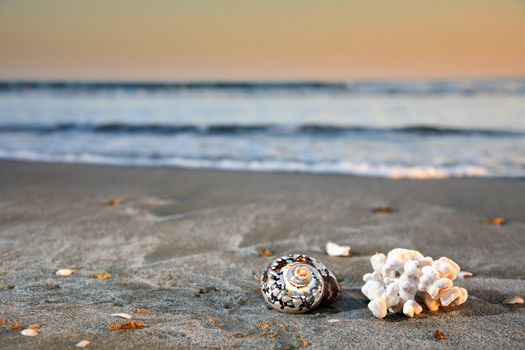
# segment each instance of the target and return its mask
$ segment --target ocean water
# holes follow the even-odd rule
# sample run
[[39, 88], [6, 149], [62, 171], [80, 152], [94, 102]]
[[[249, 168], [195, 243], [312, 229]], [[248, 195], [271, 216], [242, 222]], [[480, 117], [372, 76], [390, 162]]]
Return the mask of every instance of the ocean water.
[[0, 82], [0, 159], [53, 162], [89, 163], [142, 166], [164, 166], [255, 171], [271, 171], [344, 174], [396, 178], [499, 177], [525, 177], [525, 80], [364, 81], [347, 83], [170, 83], [54, 83]]

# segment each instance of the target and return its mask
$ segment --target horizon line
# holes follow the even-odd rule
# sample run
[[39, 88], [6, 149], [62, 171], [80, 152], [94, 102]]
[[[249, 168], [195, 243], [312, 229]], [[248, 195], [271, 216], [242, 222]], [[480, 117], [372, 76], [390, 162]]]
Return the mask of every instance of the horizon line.
[[323, 79], [303, 79], [299, 78], [295, 79], [260, 79], [256, 78], [250, 79], [157, 79], [125, 79], [119, 78], [115, 79], [59, 78], [33, 78], [29, 79], [25, 78], [0, 78], [0, 84], [4, 85], [9, 84], [68, 84], [72, 85], [79, 84], [98, 84], [103, 85], [108, 84], [131, 85], [135, 84], [190, 85], [278, 85], [297, 84], [306, 85], [310, 84], [337, 85], [344, 85], [353, 83], [381, 81], [382, 82], [414, 82], [423, 81], [427, 82], [452, 81], [487, 81], [512, 80], [516, 81], [525, 80], [525, 74], [518, 75], [484, 76], [485, 75], [457, 77], [459, 76], [441, 77], [378, 77], [347, 79], [333, 79], [329, 78]]

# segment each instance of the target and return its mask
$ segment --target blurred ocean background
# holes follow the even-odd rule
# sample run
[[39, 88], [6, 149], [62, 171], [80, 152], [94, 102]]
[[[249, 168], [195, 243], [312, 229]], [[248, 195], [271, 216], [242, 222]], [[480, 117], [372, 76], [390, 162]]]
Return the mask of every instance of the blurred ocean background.
[[495, 177], [525, 177], [525, 79], [502, 80], [361, 81], [346, 83], [301, 82], [257, 83], [120, 83], [0, 82], [0, 159], [32, 161], [106, 164], [144, 166], [172, 166], [192, 168], [344, 174], [396, 178]]

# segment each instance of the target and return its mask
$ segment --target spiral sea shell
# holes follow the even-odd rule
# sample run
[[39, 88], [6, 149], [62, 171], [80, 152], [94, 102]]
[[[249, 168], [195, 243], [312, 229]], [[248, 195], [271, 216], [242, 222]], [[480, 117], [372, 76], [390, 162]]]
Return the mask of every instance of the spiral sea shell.
[[305, 255], [293, 254], [295, 255], [284, 256], [273, 261], [263, 274], [261, 280], [261, 290], [264, 297], [268, 304], [273, 308], [281, 312], [290, 313], [304, 313], [312, 310], [323, 302], [331, 300], [337, 296], [341, 290], [340, 286], [335, 277], [325, 266], [313, 258]]

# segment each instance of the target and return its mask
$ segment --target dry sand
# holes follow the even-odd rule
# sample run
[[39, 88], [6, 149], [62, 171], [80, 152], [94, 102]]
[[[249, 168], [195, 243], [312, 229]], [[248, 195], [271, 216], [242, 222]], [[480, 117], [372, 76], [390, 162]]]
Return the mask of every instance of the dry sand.
[[[340, 348], [525, 348], [525, 308], [521, 305], [503, 305], [501, 301], [514, 295], [525, 295], [525, 180], [453, 180], [401, 181], [333, 176], [234, 173], [229, 172], [0, 162], [0, 282], [15, 288], [0, 288], [0, 315], [11, 324], [18, 320], [22, 325], [41, 324], [39, 336], [25, 337], [7, 327], [0, 328], [0, 349], [73, 349], [76, 343], [87, 338], [95, 349], [162, 348]], [[434, 257], [449, 256], [475, 276], [458, 282], [470, 291], [469, 301], [460, 307], [411, 319], [395, 315], [377, 321], [366, 307], [367, 301], [360, 291], [362, 274], [370, 270], [369, 255], [398, 247], [414, 248]], [[343, 291], [334, 303], [305, 315], [283, 314], [267, 309], [251, 272], [261, 272], [273, 258], [260, 256], [262, 248], [267, 248], [276, 256], [296, 252], [314, 255], [339, 277]], [[124, 321], [109, 314], [126, 312], [147, 325], [144, 329], [110, 332], [107, 327]], [[327, 257], [322, 248], [327, 240], [352, 245], [353, 258]], [[487, 225], [486, 218], [501, 215], [510, 220], [503, 226]], [[370, 208], [390, 205], [398, 210], [392, 214], [373, 214]], [[56, 269], [73, 267], [77, 273], [69, 277], [55, 276]], [[101, 280], [92, 277], [97, 272], [111, 272], [111, 279]], [[438, 328], [448, 336], [447, 341], [433, 339]], [[108, 206], [110, 198], [121, 198], [120, 206]], [[140, 307], [150, 310], [144, 313], [135, 312]]]

